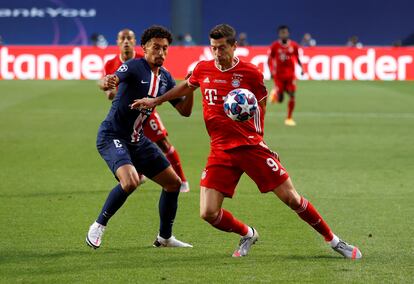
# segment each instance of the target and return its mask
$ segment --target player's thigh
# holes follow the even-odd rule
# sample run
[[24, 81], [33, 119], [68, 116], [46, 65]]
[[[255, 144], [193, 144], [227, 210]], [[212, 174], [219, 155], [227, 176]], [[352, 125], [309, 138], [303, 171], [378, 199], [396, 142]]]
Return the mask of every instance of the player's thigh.
[[177, 181], [177, 176], [173, 170], [166, 170], [171, 167], [169, 162], [159, 148], [147, 138], [145, 136], [140, 138], [141, 140], [139, 145], [134, 146], [134, 150], [131, 150], [131, 155], [133, 164], [139, 173], [143, 174], [148, 178], [152, 179], [162, 173], [161, 177], [166, 177], [168, 182], [175, 184]]
[[152, 177], [151, 180], [152, 180], [161, 186], [165, 190], [169, 192], [174, 192], [179, 191], [181, 184], [181, 180], [172, 167], [171, 165], [164, 170], [158, 174]]
[[222, 208], [222, 204], [225, 197], [224, 194], [214, 189], [208, 188], [202, 186], [200, 190], [200, 214], [201, 218], [205, 219], [209, 219], [211, 220], [216, 218], [219, 213], [221, 208]]
[[138, 173], [134, 166], [130, 164], [126, 164], [121, 166], [116, 170], [116, 176], [120, 182], [121, 185], [123, 189], [127, 192], [131, 192], [135, 190], [138, 187], [140, 180]]
[[97, 142], [97, 149], [101, 156], [105, 161], [112, 172], [116, 176], [117, 169], [122, 166], [127, 165], [131, 165], [133, 164], [132, 160], [131, 155], [126, 142], [122, 139], [114, 137], [110, 137], [103, 135], [98, 135]]
[[240, 166], [246, 173], [256, 184], [261, 192], [265, 193], [273, 190], [286, 181], [289, 177], [287, 172], [280, 162], [277, 155], [273, 152], [263, 143], [253, 146], [248, 146], [240, 147], [238, 155], [237, 155]]
[[276, 91], [278, 95], [284, 94], [283, 93], [285, 90], [285, 85], [284, 80], [283, 80], [280, 78], [276, 78], [274, 82], [275, 82]]
[[216, 164], [212, 164], [208, 163], [202, 174], [200, 185], [202, 187], [212, 189], [221, 193], [225, 197], [232, 198], [235, 192], [236, 187], [238, 183], [243, 172], [241, 169], [236, 166], [230, 165]]
[[166, 140], [168, 133], [159, 115], [156, 111], [154, 111], [147, 120], [143, 128], [144, 134], [147, 137], [153, 142], [158, 143], [162, 142], [162, 140]]

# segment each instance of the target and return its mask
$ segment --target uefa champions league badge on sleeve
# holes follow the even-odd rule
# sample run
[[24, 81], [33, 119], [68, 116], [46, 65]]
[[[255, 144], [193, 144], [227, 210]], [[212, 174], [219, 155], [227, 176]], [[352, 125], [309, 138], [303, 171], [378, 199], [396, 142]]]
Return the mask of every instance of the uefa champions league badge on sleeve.
[[242, 79], [243, 75], [235, 73], [233, 73], [232, 79], [231, 83], [232, 87], [236, 88], [240, 87], [240, 86]]
[[128, 70], [128, 66], [126, 64], [122, 64], [117, 70], [119, 72], [126, 72]]

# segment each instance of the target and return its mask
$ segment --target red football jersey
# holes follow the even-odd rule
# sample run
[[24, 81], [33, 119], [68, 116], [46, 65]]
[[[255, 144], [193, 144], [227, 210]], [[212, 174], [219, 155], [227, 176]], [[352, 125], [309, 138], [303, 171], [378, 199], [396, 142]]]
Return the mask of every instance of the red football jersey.
[[259, 106], [255, 115], [252, 119], [244, 122], [238, 122], [231, 119], [225, 114], [223, 106], [224, 98], [229, 92], [237, 88], [245, 88], [250, 90], [256, 97], [259, 102], [267, 97], [267, 92], [263, 80], [263, 75], [254, 64], [241, 61], [236, 57], [237, 63], [231, 68], [226, 70], [222, 70], [217, 67], [214, 60], [206, 61], [200, 61], [195, 67], [191, 76], [187, 81], [190, 86], [196, 87], [200, 87], [203, 98], [203, 111], [205, 124], [209, 135], [211, 139], [211, 145], [212, 149], [225, 150], [237, 147], [243, 145], [255, 145], [260, 143], [263, 139], [263, 130], [264, 116], [263, 109]]
[[[104, 70], [104, 75], [112, 74], [116, 72], [116, 70], [125, 62], [121, 59], [121, 55], [119, 54], [113, 58], [109, 60], [105, 63]], [[143, 54], [136, 51], [135, 52], [135, 57], [133, 57], [138, 59], [143, 57]]]
[[273, 42], [271, 46], [270, 45], [269, 55], [271, 62], [270, 66], [271, 70], [270, 70], [275, 76], [284, 78], [287, 77], [294, 77], [295, 71], [295, 65], [297, 61], [299, 56], [298, 52], [299, 46], [295, 41], [289, 40], [284, 44], [280, 40]]

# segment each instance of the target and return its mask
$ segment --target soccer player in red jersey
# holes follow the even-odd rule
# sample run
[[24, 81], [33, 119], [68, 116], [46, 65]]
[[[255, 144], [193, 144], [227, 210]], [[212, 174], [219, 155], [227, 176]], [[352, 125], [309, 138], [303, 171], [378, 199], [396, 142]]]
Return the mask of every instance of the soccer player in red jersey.
[[[255, 182], [262, 193], [272, 192], [318, 232], [323, 236], [333, 249], [347, 258], [355, 259], [363, 257], [358, 248], [348, 244], [337, 237], [312, 204], [297, 192], [286, 170], [280, 162], [277, 154], [269, 149], [263, 140], [263, 126], [266, 103], [267, 92], [263, 82], [263, 76], [256, 66], [238, 59], [234, 54], [236, 47], [235, 31], [230, 25], [222, 24], [213, 28], [210, 32], [210, 43], [214, 60], [201, 61], [197, 64], [188, 80], [182, 82], [163, 96], [155, 98], [145, 98], [137, 100], [132, 104], [131, 108], [145, 109], [154, 107], [166, 101], [185, 95], [191, 95], [196, 88], [201, 88], [204, 118], [207, 130], [211, 140], [211, 149], [206, 166], [201, 176], [200, 214], [203, 219], [219, 230], [239, 234], [241, 238], [238, 248], [234, 251], [233, 256], [238, 257], [247, 255], [251, 247], [258, 239], [259, 235], [256, 229], [247, 225], [233, 216], [229, 211], [222, 208], [224, 198], [233, 196], [237, 183], [244, 172]], [[223, 102], [226, 95], [235, 88], [246, 88], [254, 93], [259, 103], [256, 115], [251, 119], [245, 122], [234, 121], [227, 117], [223, 109]]]
[[[188, 192], [190, 189], [189, 184], [185, 176], [181, 163], [179, 155], [174, 146], [169, 141], [167, 137], [168, 133], [162, 122], [160, 117], [156, 110], [154, 110], [149, 117], [143, 129], [145, 137], [147, 137], [159, 147], [165, 155], [171, 164], [173, 168], [182, 181], [180, 192]], [[120, 54], [106, 62], [104, 69], [104, 75], [112, 74], [126, 61], [133, 58], [142, 58], [143, 54], [135, 50], [136, 42], [135, 33], [129, 29], [123, 29], [118, 33], [117, 40], [117, 44], [120, 50]], [[116, 94], [117, 90], [115, 87], [114, 89], [105, 91], [108, 99], [112, 100]]]
[[293, 112], [295, 105], [295, 97], [296, 85], [295, 66], [296, 62], [302, 67], [298, 52], [299, 46], [295, 41], [289, 39], [289, 27], [283, 25], [278, 28], [279, 39], [271, 44], [269, 52], [268, 64], [271, 75], [274, 81], [275, 89], [271, 91], [270, 98], [271, 102], [283, 102], [285, 91], [290, 97], [288, 105], [287, 117], [285, 121], [285, 125], [290, 126], [295, 126], [296, 124], [292, 117]]

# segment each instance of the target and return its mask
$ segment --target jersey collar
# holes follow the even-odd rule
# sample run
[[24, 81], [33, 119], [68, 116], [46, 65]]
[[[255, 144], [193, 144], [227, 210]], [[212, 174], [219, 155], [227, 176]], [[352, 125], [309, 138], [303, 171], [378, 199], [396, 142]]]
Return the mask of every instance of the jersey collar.
[[282, 40], [279, 39], [278, 42], [279, 40], [280, 45], [285, 46], [291, 45], [290, 44], [291, 40], [289, 38], [286, 43], [285, 45], [282, 41]]
[[238, 57], [235, 56], [234, 58], [235, 64], [231, 67], [227, 69], [222, 70], [222, 68], [221, 70], [214, 59], [214, 64], [216, 68], [222, 72], [225, 72], [230, 70], [234, 68], [238, 65], [240, 61]]

